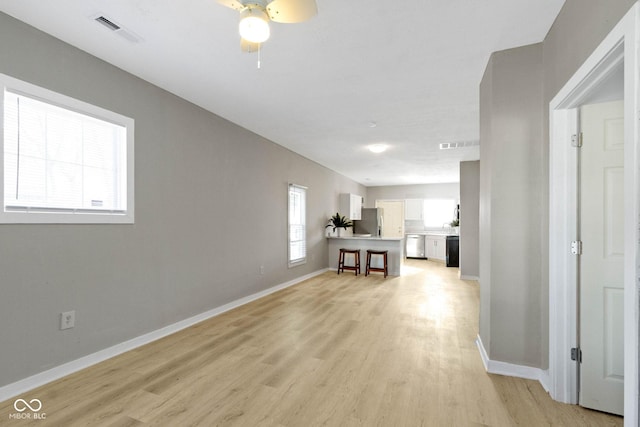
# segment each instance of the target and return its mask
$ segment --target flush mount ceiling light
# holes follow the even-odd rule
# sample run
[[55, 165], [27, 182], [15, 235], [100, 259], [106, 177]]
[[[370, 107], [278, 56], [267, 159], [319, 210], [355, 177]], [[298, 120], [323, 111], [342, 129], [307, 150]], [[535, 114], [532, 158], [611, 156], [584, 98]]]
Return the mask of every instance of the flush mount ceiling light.
[[241, 49], [245, 52], [257, 52], [261, 43], [267, 40], [270, 34], [269, 21], [281, 23], [296, 23], [306, 21], [317, 14], [317, 6], [315, 0], [216, 0], [221, 4], [240, 12], [240, 20], [239, 29], [241, 37]]
[[381, 153], [387, 150], [388, 148], [389, 147], [385, 144], [373, 144], [366, 147], [373, 153]]

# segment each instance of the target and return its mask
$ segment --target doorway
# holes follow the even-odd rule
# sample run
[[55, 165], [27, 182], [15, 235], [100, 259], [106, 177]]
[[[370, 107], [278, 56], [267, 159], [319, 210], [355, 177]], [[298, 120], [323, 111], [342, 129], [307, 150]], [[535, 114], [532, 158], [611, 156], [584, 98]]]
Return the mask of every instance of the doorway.
[[[603, 190], [610, 203], [623, 203], [621, 218], [618, 210], [618, 220], [601, 219], [599, 234], [611, 240], [602, 244], [585, 243], [617, 257], [622, 266], [622, 288], [606, 286], [599, 291], [597, 303], [606, 314], [601, 320], [606, 336], [611, 338], [613, 346], [621, 347], [620, 336], [608, 332], [622, 329], [623, 357], [609, 357], [600, 376], [619, 377], [624, 373], [624, 379], [617, 378], [622, 387], [625, 425], [638, 425], [638, 389], [639, 291], [636, 285], [638, 281], [639, 231], [639, 151], [640, 87], [637, 73], [639, 61], [638, 26], [640, 10], [636, 3], [549, 104], [550, 147], [549, 156], [549, 349], [548, 391], [555, 400], [567, 403], [584, 403], [580, 383], [579, 349], [588, 332], [581, 330], [581, 313], [588, 315], [590, 310], [581, 299], [580, 276], [591, 274], [580, 270], [584, 255], [579, 255], [579, 244], [581, 237], [580, 217], [588, 208], [581, 209], [579, 150], [575, 146], [579, 141], [581, 107], [610, 100], [599, 99], [607, 86], [620, 87], [624, 118], [622, 122], [623, 169], [609, 171], [599, 178], [610, 190]], [[611, 227], [621, 227], [615, 240], [616, 230], [611, 233], [602, 229], [608, 222]], [[583, 354], [583, 368], [585, 359], [594, 355]], [[622, 309], [613, 307], [622, 304]]]
[[404, 237], [404, 201], [396, 200], [376, 200], [375, 207], [383, 209], [383, 216], [382, 237]]

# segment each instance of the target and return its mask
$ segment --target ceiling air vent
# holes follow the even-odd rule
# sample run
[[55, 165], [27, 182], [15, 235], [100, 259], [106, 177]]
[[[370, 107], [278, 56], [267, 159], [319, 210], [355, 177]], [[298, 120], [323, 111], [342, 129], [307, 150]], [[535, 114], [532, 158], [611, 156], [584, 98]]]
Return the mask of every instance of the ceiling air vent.
[[106, 28], [123, 38], [130, 42], [135, 43], [139, 43], [141, 40], [141, 38], [132, 32], [111, 20], [103, 15], [99, 15], [93, 18], [94, 20], [102, 25]]
[[479, 140], [472, 140], [470, 141], [464, 141], [445, 143], [440, 143], [440, 150], [451, 149], [464, 148], [468, 147], [479, 146]]
[[98, 16], [100, 17], [95, 18], [96, 21], [113, 31], [116, 31], [121, 29], [121, 27], [113, 22], [107, 18], [103, 16]]

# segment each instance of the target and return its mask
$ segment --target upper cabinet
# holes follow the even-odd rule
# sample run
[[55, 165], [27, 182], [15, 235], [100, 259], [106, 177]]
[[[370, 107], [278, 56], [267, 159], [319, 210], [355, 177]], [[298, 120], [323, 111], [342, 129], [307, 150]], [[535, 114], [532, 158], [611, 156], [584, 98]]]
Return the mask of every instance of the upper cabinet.
[[345, 215], [351, 220], [361, 220], [361, 212], [363, 200], [362, 196], [357, 195], [348, 193], [343, 193], [345, 194], [340, 194], [339, 203], [339, 211], [341, 215]]
[[424, 199], [405, 199], [405, 220], [423, 220], [423, 211]]

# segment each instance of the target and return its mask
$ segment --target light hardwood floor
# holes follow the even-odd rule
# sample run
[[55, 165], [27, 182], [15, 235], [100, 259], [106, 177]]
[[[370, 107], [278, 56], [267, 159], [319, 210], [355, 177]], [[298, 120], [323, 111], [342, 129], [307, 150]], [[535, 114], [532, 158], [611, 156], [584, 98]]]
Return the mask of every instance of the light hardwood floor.
[[0, 404], [0, 425], [73, 426], [218, 426], [548, 426], [622, 426], [622, 418], [554, 402], [537, 382], [486, 374], [475, 343], [478, 327], [479, 292], [477, 283], [457, 280], [457, 271], [429, 261], [413, 260], [406, 263], [404, 277], [390, 277], [327, 273], [40, 388], [21, 397], [41, 399], [46, 421], [9, 420], [14, 399]]

